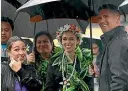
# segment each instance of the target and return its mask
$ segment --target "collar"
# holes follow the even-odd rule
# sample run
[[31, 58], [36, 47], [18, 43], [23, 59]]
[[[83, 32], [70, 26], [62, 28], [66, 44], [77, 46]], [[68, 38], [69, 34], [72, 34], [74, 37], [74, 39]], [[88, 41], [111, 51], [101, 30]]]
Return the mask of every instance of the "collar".
[[124, 32], [125, 32], [125, 30], [124, 26], [119, 26], [107, 32], [102, 35], [101, 34], [101, 39], [104, 45], [105, 45], [111, 40]]
[[7, 45], [5, 44], [1, 44], [1, 46], [3, 49], [7, 48]]

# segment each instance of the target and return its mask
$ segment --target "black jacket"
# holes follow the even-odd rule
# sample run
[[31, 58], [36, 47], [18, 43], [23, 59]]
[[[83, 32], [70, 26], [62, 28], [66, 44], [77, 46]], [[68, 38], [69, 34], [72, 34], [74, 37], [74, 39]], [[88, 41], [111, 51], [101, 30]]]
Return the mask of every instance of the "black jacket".
[[42, 84], [38, 77], [34, 68], [33, 65], [22, 65], [22, 68], [16, 73], [13, 71], [11, 69], [9, 65], [9, 61], [5, 61], [1, 63], [1, 91], [14, 91], [15, 81], [17, 78], [21, 84], [25, 85], [28, 90], [29, 91], [40, 91]]
[[124, 27], [120, 26], [106, 33], [101, 36], [102, 41], [105, 46], [105, 47], [102, 58], [101, 57], [101, 61], [100, 78], [100, 84], [99, 91], [128, 91], [128, 34], [125, 32]]
[[[62, 85], [58, 84], [61, 82], [62, 82], [63, 78], [62, 80], [62, 73], [63, 72], [59, 71], [59, 66], [58, 65], [52, 66], [52, 62], [51, 62], [48, 67], [46, 80], [46, 84], [45, 91], [60, 91], [61, 88], [62, 90]], [[93, 82], [93, 78], [91, 77], [87, 77], [87, 75], [84, 79], [84, 80], [87, 84], [89, 87], [90, 91], [93, 91], [93, 86], [94, 86]], [[80, 64], [77, 58], [75, 69], [77, 70], [75, 71], [80, 71]]]

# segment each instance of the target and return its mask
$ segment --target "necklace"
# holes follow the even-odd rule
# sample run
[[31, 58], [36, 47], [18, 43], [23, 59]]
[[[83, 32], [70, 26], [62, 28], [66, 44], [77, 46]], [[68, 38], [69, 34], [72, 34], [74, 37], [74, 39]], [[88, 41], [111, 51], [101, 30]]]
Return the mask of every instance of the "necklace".
[[[60, 84], [64, 86], [62, 87], [67, 89], [67, 85], [68, 86], [71, 84], [69, 82], [75, 71], [76, 60], [76, 56], [75, 58], [74, 65], [73, 64], [73, 69], [70, 76], [68, 77], [70, 78], [66, 78], [64, 75], [65, 70], [66, 72], [66, 68], [68, 68], [68, 62], [67, 64], [66, 60], [63, 59], [65, 59], [64, 56], [64, 52], [63, 54], [61, 67], [62, 71], [63, 83], [61, 81]], [[71, 57], [67, 57], [69, 58]], [[70, 60], [72, 59], [68, 59]]]

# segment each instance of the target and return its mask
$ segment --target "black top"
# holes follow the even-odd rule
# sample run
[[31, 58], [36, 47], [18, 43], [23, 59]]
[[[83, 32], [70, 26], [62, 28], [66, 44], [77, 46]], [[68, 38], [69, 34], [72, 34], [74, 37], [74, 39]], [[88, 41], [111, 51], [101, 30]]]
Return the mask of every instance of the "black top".
[[4, 91], [14, 91], [15, 85], [14, 83], [17, 78], [18, 77], [19, 77], [18, 79], [21, 84], [25, 85], [25, 86], [28, 90], [29, 91], [40, 91], [42, 84], [42, 83], [39, 78], [36, 72], [36, 70], [35, 70], [33, 65], [22, 65], [22, 67], [19, 71], [15, 73], [16, 72], [12, 71], [9, 65], [9, 62], [10, 60], [6, 61], [5, 61], [1, 63], [1, 73], [2, 71], [1, 76], [1, 90]]
[[[59, 84], [59, 83], [63, 81], [62, 74], [62, 72], [58, 70], [60, 69], [58, 65], [52, 66], [52, 63], [50, 63], [48, 67], [47, 73], [46, 84], [45, 91], [60, 91], [60, 88], [61, 90], [63, 86]], [[87, 83], [90, 89], [90, 91], [93, 91], [93, 78], [87, 77], [85, 77], [84, 81]], [[77, 58], [75, 68], [77, 72], [80, 72], [80, 63]], [[74, 64], [70, 64], [68, 65], [72, 65]], [[77, 89], [76, 91], [78, 91]]]

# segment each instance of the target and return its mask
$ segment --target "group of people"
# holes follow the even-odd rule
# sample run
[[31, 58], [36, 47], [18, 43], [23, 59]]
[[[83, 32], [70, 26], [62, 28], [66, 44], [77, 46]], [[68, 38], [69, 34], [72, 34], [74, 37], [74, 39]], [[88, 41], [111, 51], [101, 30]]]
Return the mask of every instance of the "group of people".
[[56, 34], [58, 40], [62, 46], [61, 50], [55, 51], [56, 47], [54, 45], [52, 36], [48, 32], [42, 31], [36, 34], [34, 41], [34, 48], [32, 53], [27, 54], [25, 42], [20, 38], [16, 36], [11, 36], [14, 28], [13, 22], [9, 18], [5, 17], [1, 17], [1, 51], [2, 57], [8, 57], [7, 59], [3, 59], [1, 63], [1, 90], [4, 91], [94, 91], [94, 86], [93, 77], [98, 77], [99, 91], [128, 91], [128, 55], [127, 57], [128, 51], [128, 35], [125, 30], [124, 26], [121, 26], [120, 19], [120, 14], [117, 7], [111, 4], [104, 4], [99, 9], [99, 14], [98, 16], [99, 24], [104, 34], [100, 37], [104, 45], [104, 50], [102, 53], [102, 57], [100, 52], [96, 52], [98, 47], [96, 44], [93, 44], [93, 53], [95, 56], [93, 60], [89, 49], [81, 50], [79, 46], [82, 39], [81, 35], [81, 31], [79, 27], [73, 24], [67, 24], [60, 27]]

